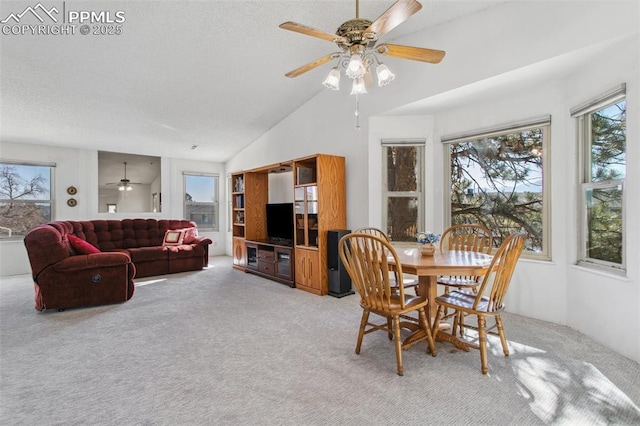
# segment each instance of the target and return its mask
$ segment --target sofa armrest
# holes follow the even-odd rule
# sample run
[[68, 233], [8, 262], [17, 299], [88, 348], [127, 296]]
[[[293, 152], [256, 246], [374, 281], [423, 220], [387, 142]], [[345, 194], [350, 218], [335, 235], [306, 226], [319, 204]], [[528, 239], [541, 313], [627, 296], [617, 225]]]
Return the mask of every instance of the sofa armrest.
[[71, 256], [51, 266], [53, 269], [59, 272], [66, 272], [87, 269], [91, 269], [131, 263], [131, 260], [128, 254], [119, 252], [118, 253], [112, 252], [107, 252], [91, 254]]
[[205, 245], [212, 244], [213, 242], [210, 238], [206, 237], [202, 237], [198, 236], [200, 237], [195, 237], [195, 239], [190, 243], [192, 244], [196, 244]]

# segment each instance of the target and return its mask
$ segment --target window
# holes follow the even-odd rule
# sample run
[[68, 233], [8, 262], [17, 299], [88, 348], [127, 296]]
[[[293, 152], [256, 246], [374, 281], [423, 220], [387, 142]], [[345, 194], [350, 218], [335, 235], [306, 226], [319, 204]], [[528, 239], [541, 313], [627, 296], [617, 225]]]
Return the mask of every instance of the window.
[[185, 219], [196, 222], [200, 229], [206, 230], [219, 231], [219, 208], [218, 204], [219, 198], [219, 179], [217, 175], [204, 174], [198, 173], [184, 173], [185, 201]]
[[383, 223], [387, 224], [385, 230], [391, 241], [402, 242], [415, 241], [416, 231], [424, 229], [424, 198], [423, 193], [424, 181], [424, 141], [416, 142], [383, 142]]
[[579, 263], [597, 266], [624, 269], [625, 265], [624, 252], [624, 188], [626, 173], [626, 110], [625, 89], [624, 84], [608, 95], [604, 95], [582, 107], [572, 109], [572, 115], [578, 119], [578, 136], [581, 154], [580, 229], [580, 237]]
[[450, 210], [450, 224], [480, 223], [492, 231], [495, 247], [499, 246], [506, 237], [516, 232], [524, 231], [527, 235], [525, 256], [549, 260], [548, 237], [549, 228], [547, 187], [542, 182], [550, 177], [545, 174], [545, 158], [543, 153], [548, 151], [550, 128], [550, 118], [546, 117], [466, 136], [443, 138], [450, 148], [449, 174]]
[[5, 239], [11, 237], [23, 237], [33, 226], [52, 221], [52, 185], [53, 165], [0, 162], [0, 238]]

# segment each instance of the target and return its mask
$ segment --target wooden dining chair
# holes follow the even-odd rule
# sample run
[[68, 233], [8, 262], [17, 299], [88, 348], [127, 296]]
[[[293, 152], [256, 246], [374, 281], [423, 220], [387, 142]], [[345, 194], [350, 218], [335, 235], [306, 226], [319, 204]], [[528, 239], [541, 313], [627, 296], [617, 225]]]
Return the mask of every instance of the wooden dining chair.
[[[490, 231], [482, 225], [478, 224], [460, 224], [451, 226], [444, 231], [440, 240], [440, 250], [460, 250], [484, 253], [490, 253], [492, 249], [493, 239]], [[437, 283], [444, 286], [444, 292], [448, 294], [452, 287], [458, 289], [462, 289], [466, 288], [475, 291], [481, 276], [438, 276]], [[446, 311], [443, 320], [447, 320], [452, 317]], [[458, 324], [463, 323], [460, 317]], [[461, 334], [463, 329], [459, 328]]]
[[[388, 242], [390, 242], [388, 236], [385, 232], [378, 228], [374, 227], [365, 227], [357, 229], [353, 233], [364, 233], [376, 236], [384, 239]], [[416, 295], [418, 295], [418, 289], [419, 281], [418, 277], [412, 275], [404, 274], [403, 277], [404, 289], [412, 288]], [[392, 289], [397, 289], [397, 284], [398, 280], [397, 275], [397, 271], [394, 269], [392, 272], [392, 278], [391, 285]]]
[[[433, 327], [434, 333], [434, 338], [443, 334], [443, 339], [451, 342], [461, 347], [479, 349], [481, 357], [481, 372], [486, 375], [488, 371], [487, 352], [487, 334], [498, 335], [501, 341], [504, 355], [508, 356], [509, 352], [500, 314], [504, 309], [504, 297], [507, 292], [515, 266], [522, 252], [526, 238], [526, 233], [516, 233], [506, 238], [495, 254], [488, 269], [488, 273], [483, 277], [476, 292], [465, 290], [456, 290], [439, 296], [435, 299], [438, 308]], [[477, 330], [478, 334], [478, 344], [456, 338], [457, 321], [463, 321], [462, 327]], [[454, 324], [450, 334], [443, 330], [439, 330], [440, 322], [446, 309], [453, 309]], [[465, 322], [465, 316], [472, 315], [477, 317], [477, 327]], [[486, 329], [486, 317], [493, 317], [496, 323], [490, 328]], [[497, 333], [491, 330], [497, 327]]]
[[[360, 353], [362, 342], [364, 335], [379, 330], [392, 334], [394, 339], [397, 364], [397, 375], [403, 375], [402, 350], [426, 339], [428, 344], [428, 351], [435, 357], [436, 351], [430, 327], [430, 319], [425, 308], [428, 303], [427, 299], [405, 293], [401, 264], [393, 247], [386, 239], [365, 233], [352, 233], [344, 236], [339, 243], [339, 251], [341, 259], [361, 298], [360, 303], [363, 310], [355, 352]], [[415, 333], [421, 333], [419, 338], [412, 339], [410, 343], [402, 343], [401, 338], [401, 319], [417, 324]], [[392, 290], [390, 283], [389, 264], [390, 260], [396, 264], [398, 273], [397, 291]], [[385, 323], [377, 324], [370, 321], [371, 312], [386, 319]], [[408, 315], [417, 311], [418, 318]]]

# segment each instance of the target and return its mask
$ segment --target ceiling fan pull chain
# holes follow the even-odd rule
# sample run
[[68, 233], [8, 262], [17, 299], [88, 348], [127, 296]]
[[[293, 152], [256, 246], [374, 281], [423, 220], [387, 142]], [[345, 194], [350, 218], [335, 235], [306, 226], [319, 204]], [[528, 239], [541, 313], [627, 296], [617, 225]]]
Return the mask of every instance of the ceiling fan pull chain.
[[356, 107], [355, 112], [356, 122], [355, 129], [356, 131], [360, 131], [361, 129], [359, 121], [359, 101], [358, 94], [356, 94]]

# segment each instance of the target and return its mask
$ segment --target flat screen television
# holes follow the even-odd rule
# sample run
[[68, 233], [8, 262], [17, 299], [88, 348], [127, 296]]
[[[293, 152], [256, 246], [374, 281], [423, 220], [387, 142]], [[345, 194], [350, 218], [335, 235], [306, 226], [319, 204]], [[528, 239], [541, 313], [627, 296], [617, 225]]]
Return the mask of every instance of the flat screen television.
[[270, 241], [292, 244], [293, 242], [294, 222], [293, 203], [275, 203], [266, 205], [267, 234]]

